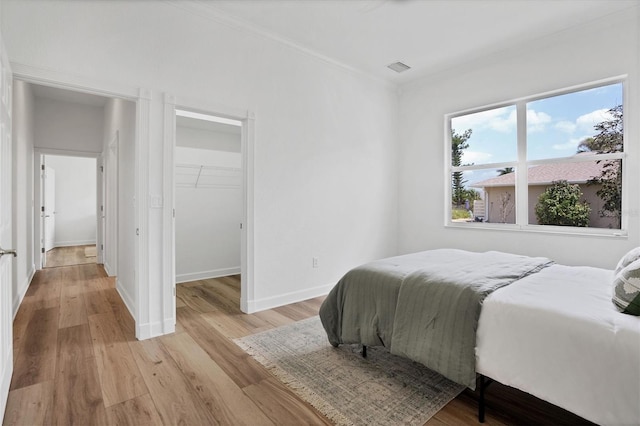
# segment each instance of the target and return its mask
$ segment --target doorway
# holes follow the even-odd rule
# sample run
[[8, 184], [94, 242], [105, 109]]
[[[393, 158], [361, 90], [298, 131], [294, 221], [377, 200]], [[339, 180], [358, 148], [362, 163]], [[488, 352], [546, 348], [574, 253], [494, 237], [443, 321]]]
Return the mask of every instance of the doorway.
[[53, 155], [41, 155], [42, 183], [42, 199], [43, 259], [43, 267], [57, 267], [96, 263], [97, 223], [97, 163], [95, 158]]
[[231, 294], [231, 299], [238, 302], [235, 307], [239, 312], [241, 287], [241, 226], [243, 210], [242, 134], [242, 122], [212, 115], [176, 110], [176, 130], [174, 158], [175, 230], [175, 267], [176, 283], [182, 284], [176, 290], [176, 307], [192, 301], [195, 295], [200, 298], [200, 308], [207, 305], [207, 298], [214, 298], [221, 294]]

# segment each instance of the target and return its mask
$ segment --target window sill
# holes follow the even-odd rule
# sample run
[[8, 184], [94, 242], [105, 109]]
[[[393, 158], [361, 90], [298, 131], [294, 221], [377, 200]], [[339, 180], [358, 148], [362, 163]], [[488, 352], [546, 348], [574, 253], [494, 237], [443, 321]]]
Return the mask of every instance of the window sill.
[[536, 233], [562, 235], [590, 237], [607, 238], [628, 238], [628, 232], [625, 230], [602, 228], [591, 228], [571, 227], [544, 225], [527, 225], [505, 224], [478, 222], [454, 222], [450, 221], [445, 224], [445, 228], [469, 229], [491, 231]]

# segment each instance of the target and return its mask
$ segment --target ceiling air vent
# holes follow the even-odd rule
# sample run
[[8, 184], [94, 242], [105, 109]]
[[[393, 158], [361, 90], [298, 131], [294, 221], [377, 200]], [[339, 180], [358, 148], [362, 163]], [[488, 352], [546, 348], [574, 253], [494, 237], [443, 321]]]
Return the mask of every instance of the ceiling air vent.
[[392, 70], [398, 72], [396, 73], [401, 73], [411, 68], [411, 67], [401, 62], [396, 62], [389, 65], [387, 66]]

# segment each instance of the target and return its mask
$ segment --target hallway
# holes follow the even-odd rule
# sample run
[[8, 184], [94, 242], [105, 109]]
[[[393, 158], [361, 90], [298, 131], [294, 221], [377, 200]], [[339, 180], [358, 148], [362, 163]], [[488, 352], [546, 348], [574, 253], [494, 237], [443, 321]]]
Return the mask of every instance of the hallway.
[[[118, 361], [118, 352], [127, 351], [126, 342], [134, 340], [134, 323], [116, 291], [113, 278], [108, 278], [101, 266], [93, 264], [45, 269], [37, 272], [14, 321], [14, 371], [4, 424], [98, 424], [100, 419], [106, 420], [106, 412], [100, 383], [103, 376], [106, 390], [113, 389], [116, 394], [123, 395], [128, 391], [142, 393], [142, 382], [131, 361]], [[123, 373], [132, 377], [120, 383]]]

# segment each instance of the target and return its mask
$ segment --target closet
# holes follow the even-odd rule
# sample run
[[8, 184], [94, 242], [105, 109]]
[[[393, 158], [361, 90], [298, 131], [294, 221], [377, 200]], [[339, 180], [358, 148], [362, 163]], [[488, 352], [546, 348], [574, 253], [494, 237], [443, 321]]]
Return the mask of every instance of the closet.
[[241, 144], [240, 127], [231, 125], [177, 116], [176, 124], [175, 179], [175, 198], [176, 220], [175, 226], [176, 258], [176, 282], [180, 283], [237, 274], [240, 274], [240, 227], [242, 211], [242, 181], [240, 148]]

